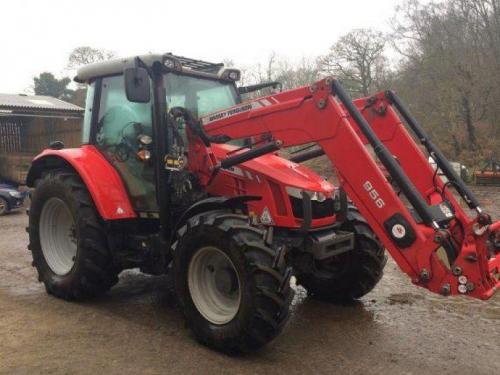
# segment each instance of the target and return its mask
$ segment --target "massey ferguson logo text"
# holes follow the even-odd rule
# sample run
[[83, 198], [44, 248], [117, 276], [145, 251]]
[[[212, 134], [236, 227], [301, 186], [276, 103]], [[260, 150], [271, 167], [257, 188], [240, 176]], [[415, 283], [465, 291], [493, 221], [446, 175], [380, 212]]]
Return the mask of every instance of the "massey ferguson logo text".
[[252, 108], [251, 104], [250, 104], [234, 108], [224, 112], [217, 113], [208, 117], [208, 121], [210, 122], [222, 119], [223, 118], [231, 116], [239, 113], [251, 110]]
[[208, 115], [202, 118], [202, 123], [205, 125], [209, 123], [223, 119], [240, 113], [249, 111], [253, 109], [259, 108], [263, 106], [261, 103], [256, 101], [251, 103], [246, 104], [223, 111], [211, 114]]

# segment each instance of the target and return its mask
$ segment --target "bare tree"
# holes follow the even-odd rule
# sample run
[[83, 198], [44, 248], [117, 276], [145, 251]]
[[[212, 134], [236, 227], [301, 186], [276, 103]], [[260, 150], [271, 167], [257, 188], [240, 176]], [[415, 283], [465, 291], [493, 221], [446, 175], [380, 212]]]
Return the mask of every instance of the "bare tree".
[[274, 74], [273, 79], [282, 83], [284, 89], [289, 89], [298, 87], [308, 85], [318, 80], [320, 75], [320, 70], [317, 59], [302, 57], [298, 64], [293, 65], [284, 60], [279, 62]]
[[[500, 100], [500, 21], [500, 0], [464, 0], [432, 1], [424, 4], [417, 0], [408, 0], [399, 7], [394, 22], [393, 44], [403, 57], [395, 83], [400, 95], [409, 102], [418, 117], [424, 119], [424, 123], [451, 157], [476, 164], [489, 153], [488, 148], [498, 148], [500, 111], [497, 104]], [[497, 146], [492, 146], [497, 139]]]
[[368, 95], [375, 85], [378, 76], [380, 77], [385, 66], [384, 51], [386, 41], [382, 33], [371, 29], [356, 29], [339, 38], [339, 40], [330, 48], [330, 52], [325, 56], [319, 58], [319, 64], [322, 72], [334, 75], [341, 79], [349, 90], [364, 96]]
[[[444, 97], [448, 98], [448, 106], [454, 107], [454, 120], [459, 120], [464, 124], [468, 139], [468, 146], [475, 149], [477, 141], [476, 123], [484, 117], [488, 104], [488, 99], [493, 88], [489, 79], [485, 74], [488, 70], [482, 36], [478, 35], [478, 22], [471, 22], [474, 0], [467, 2], [467, 7], [462, 0], [454, 0], [442, 4], [432, 3], [428, 5], [421, 5], [417, 2], [413, 1], [402, 19], [406, 19], [408, 26], [398, 25], [397, 32], [406, 40], [410, 39], [410, 47], [407, 54], [412, 56], [408, 61], [417, 75], [414, 79], [429, 80], [428, 91], [439, 82], [439, 90]], [[429, 92], [421, 94], [429, 95]]]
[[69, 56], [68, 60], [67, 69], [75, 69], [81, 66], [100, 61], [107, 60], [114, 57], [115, 53], [111, 51], [103, 49], [96, 49], [89, 46], [81, 46], [74, 49]]
[[[274, 81], [279, 81], [282, 85], [283, 89], [290, 89], [310, 84], [319, 79], [320, 73], [317, 59], [304, 57], [296, 64], [292, 64], [286, 59], [280, 56], [273, 51], [265, 62], [242, 68], [242, 79], [241, 84], [253, 84]], [[269, 90], [264, 90], [261, 92], [256, 93], [256, 95], [262, 95], [269, 94]]]
[[[81, 46], [75, 48], [69, 55], [66, 69], [71, 71], [85, 65], [101, 61], [107, 60], [115, 56], [114, 52], [103, 49], [98, 49], [87, 46]], [[85, 99], [87, 90], [85, 84], [78, 84], [76, 90], [74, 91], [70, 101], [74, 104], [81, 106], [85, 106]]]

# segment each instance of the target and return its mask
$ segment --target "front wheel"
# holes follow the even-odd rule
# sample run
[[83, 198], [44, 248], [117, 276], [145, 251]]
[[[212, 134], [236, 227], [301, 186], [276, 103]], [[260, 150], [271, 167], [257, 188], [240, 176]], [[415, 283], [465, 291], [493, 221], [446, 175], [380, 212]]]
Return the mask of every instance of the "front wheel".
[[355, 236], [355, 246], [353, 250], [322, 261], [314, 261], [312, 272], [296, 274], [297, 283], [302, 285], [315, 298], [329, 302], [344, 302], [358, 299], [370, 292], [382, 278], [385, 265], [387, 260], [384, 248], [366, 221], [354, 206], [349, 206], [346, 220], [341, 229], [347, 231], [353, 232]]
[[274, 250], [265, 244], [262, 231], [248, 224], [248, 217], [221, 210], [195, 215], [179, 232], [179, 239], [174, 245], [174, 258], [173, 265], [176, 290], [180, 305], [187, 322], [200, 342], [215, 349], [230, 353], [253, 350], [265, 345], [281, 332], [289, 316], [289, 309], [293, 295], [289, 282], [291, 270], [276, 260], [278, 256]]

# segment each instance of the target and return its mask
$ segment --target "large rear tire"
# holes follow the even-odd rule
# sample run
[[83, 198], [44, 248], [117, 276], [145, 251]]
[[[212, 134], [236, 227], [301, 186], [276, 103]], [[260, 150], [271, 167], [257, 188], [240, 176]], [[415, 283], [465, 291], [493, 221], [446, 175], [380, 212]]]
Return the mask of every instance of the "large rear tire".
[[77, 174], [63, 170], [49, 171], [38, 183], [34, 192], [29, 213], [29, 242], [28, 249], [32, 251], [33, 265], [37, 269], [39, 281], [44, 283], [48, 293], [66, 300], [81, 300], [103, 293], [112, 287], [118, 280], [118, 270], [114, 267], [107, 243], [106, 231], [86, 187]]
[[314, 261], [314, 272], [297, 274], [297, 283], [305, 287], [309, 294], [318, 299], [329, 302], [342, 303], [358, 299], [370, 292], [382, 278], [385, 265], [387, 261], [384, 248], [366, 221], [355, 207], [350, 206], [348, 210], [347, 219], [341, 229], [355, 233], [355, 246], [353, 250], [321, 262]]
[[194, 216], [180, 229], [178, 241], [173, 245], [174, 255], [173, 266], [176, 291], [180, 305], [187, 322], [200, 342], [214, 349], [230, 353], [250, 351], [263, 346], [277, 336], [282, 330], [289, 316], [289, 309], [293, 296], [293, 291], [290, 287], [291, 269], [287, 267], [277, 253], [263, 241], [263, 232], [249, 224], [248, 217], [222, 210], [208, 212]]

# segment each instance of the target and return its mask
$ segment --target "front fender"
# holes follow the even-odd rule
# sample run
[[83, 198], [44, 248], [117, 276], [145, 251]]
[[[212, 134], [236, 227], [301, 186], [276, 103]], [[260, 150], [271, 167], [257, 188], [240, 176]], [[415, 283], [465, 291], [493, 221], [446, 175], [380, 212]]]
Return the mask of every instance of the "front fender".
[[118, 172], [110, 163], [94, 146], [84, 145], [79, 148], [58, 150], [46, 149], [34, 159], [28, 173], [26, 184], [30, 187], [34, 187], [36, 180], [42, 177], [44, 171], [65, 167], [69, 167], [75, 170], [84, 182], [90, 194], [99, 213], [104, 220], [112, 220], [137, 218], [137, 216], [132, 206], [126, 189]]
[[254, 200], [261, 200], [261, 196], [253, 196], [243, 195], [245, 196], [225, 197], [212, 197], [206, 198], [195, 203], [186, 210], [177, 222], [172, 232], [173, 242], [177, 236], [177, 232], [188, 219], [200, 213], [218, 209], [239, 209], [246, 210], [246, 202]]

